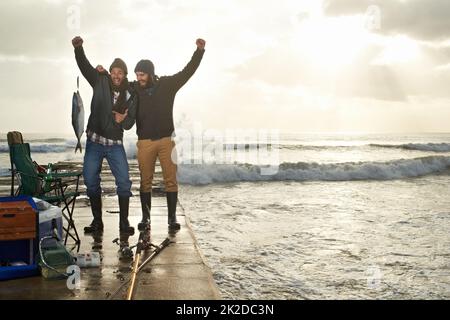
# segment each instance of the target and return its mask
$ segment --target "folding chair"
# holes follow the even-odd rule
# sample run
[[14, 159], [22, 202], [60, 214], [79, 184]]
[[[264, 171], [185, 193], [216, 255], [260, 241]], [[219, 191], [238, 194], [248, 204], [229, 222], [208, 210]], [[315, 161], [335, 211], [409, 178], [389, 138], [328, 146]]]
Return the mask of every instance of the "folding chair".
[[[27, 195], [36, 197], [50, 203], [58, 206], [62, 205], [62, 213], [64, 218], [67, 222], [69, 226], [63, 228], [65, 232], [65, 239], [64, 244], [65, 246], [69, 237], [75, 241], [75, 245], [78, 251], [81, 243], [73, 218], [76, 199], [80, 194], [78, 190], [81, 172], [54, 172], [49, 168], [45, 168], [39, 165], [31, 159], [30, 152], [30, 145], [27, 143], [23, 143], [22, 135], [18, 132], [8, 133], [8, 141], [10, 153], [12, 181], [11, 186], [11, 195]], [[16, 176], [19, 183], [18, 189], [14, 192], [14, 177]], [[43, 169], [48, 171], [42, 173]]]
[[[9, 146], [13, 144], [23, 144], [23, 138], [20, 132], [14, 131], [12, 132], [8, 132], [7, 137], [8, 144]], [[15, 171], [14, 166], [11, 155], [11, 151], [10, 154], [10, 159], [11, 167], [10, 172], [11, 170], [11, 196], [17, 196], [19, 192], [18, 188], [16, 192], [14, 189], [15, 183], [15, 177], [17, 173]]]

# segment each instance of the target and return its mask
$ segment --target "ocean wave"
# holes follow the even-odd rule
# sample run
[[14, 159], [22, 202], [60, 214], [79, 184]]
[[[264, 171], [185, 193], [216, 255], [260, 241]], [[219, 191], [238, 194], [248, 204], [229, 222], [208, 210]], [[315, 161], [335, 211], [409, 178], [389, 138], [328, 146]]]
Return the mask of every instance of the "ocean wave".
[[3, 177], [10, 176], [10, 169], [8, 168], [0, 168], [0, 177]]
[[443, 172], [450, 168], [450, 157], [440, 156], [430, 156], [412, 159], [405, 159], [382, 162], [354, 162], [331, 164], [324, 164], [300, 162], [296, 163], [284, 163], [280, 164], [274, 174], [268, 175], [262, 174], [261, 167], [247, 164], [227, 165], [210, 164], [196, 165], [180, 164], [178, 172], [178, 178], [180, 183], [195, 185], [203, 185], [215, 183], [247, 181], [342, 181], [369, 180], [389, 180], [418, 177]]
[[[43, 143], [62, 143], [72, 141], [71, 139], [57, 138], [33, 138], [29, 139], [25, 137], [24, 138], [24, 142], [29, 143], [38, 143], [36, 142]], [[4, 138], [0, 138], [0, 143], [6, 143], [7, 141], [8, 140]]]
[[369, 145], [303, 145], [287, 144], [275, 145], [274, 143], [273, 148], [276, 148], [290, 150], [316, 151], [335, 150], [351, 149], [354, 148], [366, 147]]
[[450, 152], [450, 144], [448, 143], [411, 143], [407, 144], [396, 145], [382, 144], [372, 144], [369, 146], [380, 148], [392, 148], [396, 149], [413, 150], [419, 151], [440, 152]]
[[292, 150], [311, 150], [318, 151], [346, 149], [363, 148], [387, 148], [392, 149], [411, 150], [415, 151], [436, 152], [438, 153], [443, 152], [450, 152], [450, 143], [410, 143], [406, 144], [370, 144], [348, 145], [289, 145], [285, 144], [281, 145], [273, 145], [281, 149]]
[[[348, 150], [366, 148], [385, 148], [403, 150], [408, 150], [441, 153], [450, 152], [450, 143], [419, 143], [397, 144], [368, 144], [346, 145], [329, 145], [289, 144], [277, 144], [239, 143], [231, 144], [223, 143], [223, 150], [246, 151], [254, 151], [267, 148], [269, 150], [281, 149], [295, 151], [326, 151], [331, 150], [344, 152]], [[76, 143], [75, 139], [69, 139], [51, 138], [53, 139], [30, 140], [31, 152], [42, 153], [61, 153], [71, 151], [75, 148]], [[124, 146], [126, 150], [128, 159], [136, 159], [136, 140], [124, 140]], [[5, 140], [0, 145], [0, 153], [9, 153], [9, 148], [5, 139], [0, 139], [0, 141]]]
[[[72, 144], [66, 144], [30, 144], [30, 148], [32, 153], [61, 153], [69, 151], [75, 148], [75, 144]], [[9, 153], [9, 147], [6, 143], [6, 145], [0, 145], [0, 153]]]
[[[434, 152], [440, 153], [441, 152], [450, 152], [450, 143], [410, 143], [406, 144], [360, 144], [338, 145], [324, 145], [316, 144], [318, 145], [300, 144], [270, 144], [266, 145], [250, 144], [238, 144], [234, 145], [234, 149], [243, 149], [247, 150], [251, 149], [270, 148], [274, 149], [275, 148], [289, 150], [318, 151], [355, 149], [364, 148], [384, 148], [419, 151]], [[233, 149], [233, 145], [231, 145], [231, 149]], [[225, 148], [228, 145], [224, 145]]]
[[242, 150], [261, 149], [270, 148], [281, 147], [280, 145], [271, 143], [225, 143], [224, 142], [223, 147], [224, 150], [228, 149], [235, 150]]

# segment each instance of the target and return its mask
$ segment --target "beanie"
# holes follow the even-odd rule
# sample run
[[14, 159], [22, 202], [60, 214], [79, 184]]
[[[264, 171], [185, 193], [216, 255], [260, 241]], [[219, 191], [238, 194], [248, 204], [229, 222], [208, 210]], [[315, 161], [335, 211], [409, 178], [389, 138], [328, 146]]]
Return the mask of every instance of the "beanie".
[[110, 73], [113, 68], [119, 68], [123, 70], [126, 76], [128, 73], [127, 67], [125, 63], [122, 59], [118, 58], [116, 58], [111, 65], [109, 69]]
[[154, 76], [155, 74], [154, 67], [153, 63], [149, 60], [142, 60], [137, 63], [137, 64], [134, 71], [137, 72], [141, 72], [149, 74], [150, 76]]

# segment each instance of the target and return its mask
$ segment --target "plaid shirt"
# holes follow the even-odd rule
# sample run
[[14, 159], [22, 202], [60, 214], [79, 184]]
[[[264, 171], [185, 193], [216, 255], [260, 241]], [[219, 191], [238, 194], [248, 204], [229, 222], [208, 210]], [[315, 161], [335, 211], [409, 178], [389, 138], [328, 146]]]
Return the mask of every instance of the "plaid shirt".
[[91, 141], [95, 143], [101, 144], [105, 146], [121, 145], [123, 144], [122, 140], [114, 140], [108, 139], [95, 133], [95, 132], [88, 130], [86, 132], [87, 134], [87, 138]]

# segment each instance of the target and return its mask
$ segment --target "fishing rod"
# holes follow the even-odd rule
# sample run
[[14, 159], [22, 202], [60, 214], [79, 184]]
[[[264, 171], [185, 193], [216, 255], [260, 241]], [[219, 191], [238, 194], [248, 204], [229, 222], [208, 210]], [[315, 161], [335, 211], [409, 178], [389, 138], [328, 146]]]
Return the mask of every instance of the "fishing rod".
[[141, 254], [142, 251], [145, 245], [144, 242], [144, 232], [140, 232], [139, 239], [137, 244], [135, 257], [133, 263], [132, 271], [130, 279], [131, 283], [127, 291], [127, 296], [126, 300], [131, 300], [133, 293], [139, 265]]
[[[136, 279], [138, 274], [145, 266], [148, 263], [160, 253], [163, 249], [169, 245], [172, 241], [168, 238], [162, 241], [160, 245], [154, 245], [150, 240], [150, 228], [148, 225], [145, 229], [140, 232], [139, 239], [137, 244], [131, 247], [121, 248], [121, 254], [128, 258], [132, 258], [132, 249], [136, 246], [136, 255], [134, 260], [132, 264], [132, 275], [117, 288], [112, 294], [107, 291], [106, 295], [108, 299], [113, 299], [122, 289], [126, 285], [131, 281], [133, 281], [128, 288], [127, 293], [127, 300], [131, 300], [133, 296]], [[139, 265], [139, 261], [141, 257], [142, 250], [146, 250], [150, 248], [150, 246], [154, 248], [153, 252]], [[185, 210], [178, 198], [178, 203], [181, 207], [184, 212]], [[116, 242], [118, 245], [118, 238], [112, 242]]]
[[133, 295], [135, 284], [136, 277], [137, 275], [148, 262], [149, 262], [166, 247], [172, 242], [169, 240], [171, 239], [167, 238], [158, 246], [151, 243], [149, 245], [155, 248], [151, 255], [139, 265], [139, 261], [140, 259], [141, 253], [137, 254], [135, 259], [132, 276], [131, 279], [131, 283], [128, 289], [127, 298], [127, 300], [131, 300]]
[[[140, 232], [138, 243], [129, 249], [136, 247], [136, 253], [132, 265], [132, 272], [130, 277], [125, 281], [111, 294], [108, 291], [107, 294], [108, 299], [114, 298], [122, 289], [126, 285], [131, 282], [127, 290], [127, 295], [126, 300], [131, 300], [133, 296], [136, 280], [138, 274], [146, 264], [150, 262], [154, 258], [166, 247], [171, 243], [171, 239], [167, 238], [159, 245], [155, 245], [150, 242], [150, 230], [151, 229], [147, 228]], [[152, 246], [154, 249], [150, 256], [146, 259], [140, 264], [139, 263], [142, 255], [142, 251], [148, 250]]]

